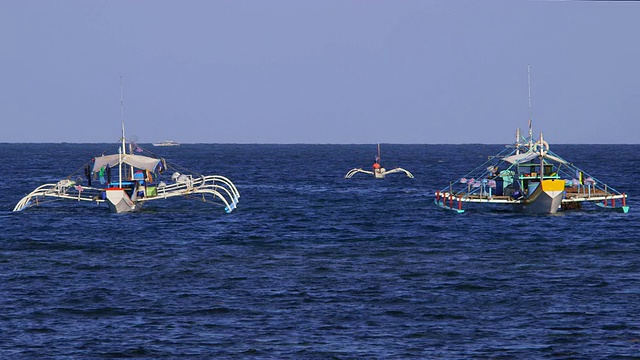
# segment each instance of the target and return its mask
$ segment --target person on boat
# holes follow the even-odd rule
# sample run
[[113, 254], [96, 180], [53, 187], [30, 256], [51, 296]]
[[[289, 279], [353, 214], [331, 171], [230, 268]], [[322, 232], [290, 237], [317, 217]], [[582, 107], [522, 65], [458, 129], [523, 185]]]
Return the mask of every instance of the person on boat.
[[85, 177], [86, 177], [88, 182], [88, 186], [91, 187], [92, 183], [92, 172], [90, 167], [88, 163], [87, 165], [85, 165], [84, 171]]
[[498, 168], [497, 166], [493, 166], [490, 171], [490, 175], [487, 177], [490, 179], [497, 177], [499, 173]]
[[111, 182], [111, 167], [107, 166], [106, 169], [107, 183], [110, 184]]
[[140, 198], [144, 197], [146, 193], [146, 188], [144, 180], [138, 180], [137, 183], [138, 183], [137, 190], [137, 196]]
[[104, 185], [106, 181], [105, 178], [105, 166], [102, 166], [100, 169], [98, 174], [99, 178], [101, 184]]
[[[373, 165], [373, 169], [375, 173], [377, 173], [381, 172], [381, 165], [376, 161]], [[376, 159], [377, 161], [377, 158]]]

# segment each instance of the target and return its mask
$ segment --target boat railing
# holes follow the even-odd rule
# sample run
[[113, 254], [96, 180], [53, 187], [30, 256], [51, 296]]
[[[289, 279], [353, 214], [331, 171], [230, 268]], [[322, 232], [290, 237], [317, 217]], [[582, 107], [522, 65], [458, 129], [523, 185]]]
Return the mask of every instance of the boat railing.
[[[566, 182], [568, 186], [577, 190], [578, 193], [586, 194], [589, 198], [593, 194], [598, 193], [598, 195], [608, 194], [617, 195], [623, 194], [621, 192], [603, 182], [578, 168], [574, 166], [567, 166], [566, 170], [562, 169], [557, 172]], [[578, 179], [582, 177], [582, 180]]]

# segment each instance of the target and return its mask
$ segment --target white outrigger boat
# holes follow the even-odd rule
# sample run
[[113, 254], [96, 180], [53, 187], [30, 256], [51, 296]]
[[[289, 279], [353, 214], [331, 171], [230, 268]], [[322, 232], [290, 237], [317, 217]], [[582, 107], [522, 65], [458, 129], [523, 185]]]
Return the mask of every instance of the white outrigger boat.
[[597, 208], [614, 210], [625, 213], [630, 209], [626, 204], [627, 196], [593, 177], [553, 152], [541, 133], [538, 140], [533, 140], [530, 120], [528, 138], [521, 138], [519, 128], [516, 132], [516, 142], [506, 147], [504, 151], [490, 158], [475, 170], [454, 181], [447, 187], [435, 192], [435, 203], [442, 208], [459, 213], [464, 212], [463, 203], [507, 205], [528, 213], [553, 214], [560, 210], [581, 209], [583, 203], [594, 203]]
[[[236, 208], [240, 195], [235, 185], [227, 177], [215, 175], [180, 174], [177, 170], [181, 170], [169, 164], [162, 157], [134, 154], [134, 150], [139, 153], [145, 153], [144, 149], [130, 143], [128, 153], [125, 139], [124, 122], [122, 122], [122, 133], [121, 144], [116, 154], [96, 156], [79, 170], [58, 182], [41, 185], [20, 200], [12, 211], [21, 211], [30, 207], [43, 204], [49, 200], [65, 200], [81, 202], [107, 203], [111, 212], [120, 213], [137, 211], [147, 202], [163, 200], [175, 197], [193, 197], [204, 202], [222, 204], [228, 214]], [[170, 179], [163, 180], [163, 175], [173, 169]]]
[[402, 168], [398, 167], [390, 170], [386, 170], [385, 168], [381, 166], [380, 151], [380, 143], [377, 146], [377, 155], [374, 163], [372, 167], [374, 171], [365, 170], [361, 168], [356, 168], [349, 170], [345, 176], [346, 180], [350, 178], [357, 173], [363, 173], [367, 174], [372, 175], [377, 179], [383, 179], [386, 175], [394, 173], [403, 172], [410, 178], [414, 178], [412, 173]]
[[[61, 200], [107, 203], [112, 212], [118, 213], [138, 211], [146, 202], [163, 200], [175, 197], [196, 197], [199, 201], [221, 203], [228, 214], [236, 208], [240, 195], [236, 187], [228, 178], [218, 175], [202, 175], [173, 173], [170, 180], [161, 180], [165, 172], [177, 169], [162, 158], [132, 153], [133, 144], [129, 144], [129, 150], [127, 154], [123, 126], [123, 140], [117, 154], [98, 156], [82, 167], [84, 174], [77, 172], [55, 183], [43, 184], [21, 199], [12, 211], [21, 211], [30, 207], [43, 204], [50, 200]], [[136, 145], [136, 151], [145, 150]], [[214, 199], [207, 199], [207, 194]]]

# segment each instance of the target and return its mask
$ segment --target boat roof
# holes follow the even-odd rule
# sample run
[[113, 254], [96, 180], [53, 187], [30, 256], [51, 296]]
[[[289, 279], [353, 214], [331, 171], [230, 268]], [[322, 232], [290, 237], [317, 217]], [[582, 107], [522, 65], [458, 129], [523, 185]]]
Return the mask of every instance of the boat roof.
[[120, 164], [120, 157], [122, 158], [121, 163], [127, 164], [135, 167], [141, 169], [152, 171], [154, 171], [160, 162], [160, 159], [141, 155], [129, 154], [116, 154], [112, 155], [108, 155], [97, 157], [95, 159], [93, 170], [95, 172], [99, 171], [103, 166], [113, 167]]
[[[511, 155], [504, 158], [504, 160], [512, 164], [519, 164], [527, 162], [541, 155], [533, 151], [529, 151], [524, 153]], [[568, 163], [563, 159], [557, 156], [555, 156], [547, 152], [543, 157], [560, 163], [565, 164]]]

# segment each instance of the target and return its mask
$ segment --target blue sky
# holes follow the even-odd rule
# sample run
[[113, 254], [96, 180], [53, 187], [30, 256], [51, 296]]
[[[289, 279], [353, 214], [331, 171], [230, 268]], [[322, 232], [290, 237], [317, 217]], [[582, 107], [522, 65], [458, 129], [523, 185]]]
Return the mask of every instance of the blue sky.
[[184, 143], [411, 143], [423, 144], [510, 143], [517, 127], [526, 128], [528, 116], [527, 64], [531, 64], [532, 115], [535, 133], [543, 132], [549, 143], [638, 143], [640, 95], [640, 2], [499, 1], [354, 1], [332, 0], [148, 1], [57, 1], [0, 1], [1, 84], [0, 89], [0, 142], [117, 142], [120, 129], [120, 76], [124, 85], [124, 115], [128, 136], [144, 144], [169, 138]]

